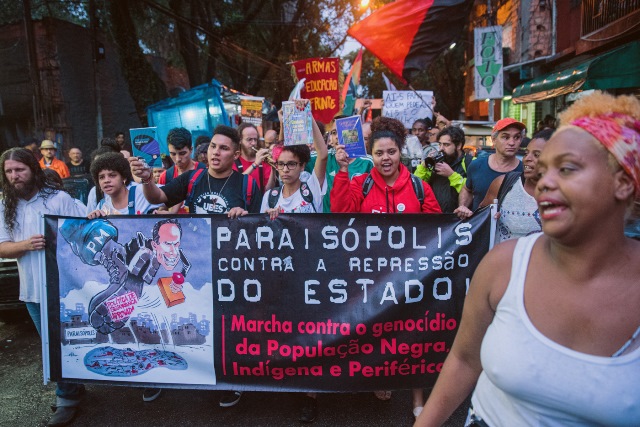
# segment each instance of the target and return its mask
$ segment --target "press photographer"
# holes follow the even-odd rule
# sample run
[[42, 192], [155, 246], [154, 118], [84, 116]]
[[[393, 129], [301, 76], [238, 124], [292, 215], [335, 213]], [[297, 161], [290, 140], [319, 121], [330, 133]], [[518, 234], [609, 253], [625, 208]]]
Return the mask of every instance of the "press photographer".
[[465, 137], [464, 133], [459, 127], [448, 127], [439, 132], [437, 138], [439, 146], [439, 151], [434, 156], [426, 158], [423, 163], [418, 166], [414, 174], [430, 184], [443, 213], [452, 213], [458, 206], [458, 195], [466, 180], [466, 171], [473, 158], [471, 155], [464, 155], [463, 148]]

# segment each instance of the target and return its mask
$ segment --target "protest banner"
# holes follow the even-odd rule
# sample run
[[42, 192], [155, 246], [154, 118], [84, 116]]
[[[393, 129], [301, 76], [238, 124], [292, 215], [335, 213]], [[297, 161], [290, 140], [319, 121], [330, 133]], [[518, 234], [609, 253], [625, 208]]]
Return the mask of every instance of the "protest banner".
[[240, 100], [242, 122], [249, 123], [254, 125], [259, 131], [259, 135], [262, 136], [262, 110], [264, 99], [265, 98], [261, 97], [239, 96]]
[[383, 116], [400, 120], [404, 124], [405, 128], [410, 129], [415, 121], [414, 120], [428, 118], [432, 119], [433, 113], [430, 107], [432, 102], [433, 95], [433, 91], [417, 91], [417, 93], [412, 91], [383, 91], [383, 97], [384, 103], [382, 113]]
[[166, 143], [162, 144], [157, 140], [157, 127], [148, 127], [146, 128], [134, 128], [129, 130], [132, 143], [133, 155], [142, 159], [152, 168], [155, 167], [161, 167], [162, 165], [161, 153], [168, 154], [168, 147]]
[[[233, 221], [223, 216], [136, 217], [122, 216], [92, 220], [45, 216], [45, 234], [49, 242], [46, 252], [48, 337], [43, 336], [44, 350], [50, 363], [44, 369], [51, 379], [189, 388], [295, 391], [359, 391], [433, 386], [458, 329], [463, 304], [472, 274], [489, 247], [491, 221], [490, 210], [485, 208], [463, 223], [453, 215], [401, 215], [332, 214], [282, 215], [273, 221], [264, 215], [249, 215]], [[172, 306], [167, 293], [181, 293]]]
[[295, 74], [298, 80], [305, 79], [304, 86], [301, 91], [301, 97], [310, 100], [314, 119], [326, 124], [330, 122], [333, 118], [341, 109], [340, 102], [340, 62], [338, 58], [312, 58], [293, 62], [292, 66]]

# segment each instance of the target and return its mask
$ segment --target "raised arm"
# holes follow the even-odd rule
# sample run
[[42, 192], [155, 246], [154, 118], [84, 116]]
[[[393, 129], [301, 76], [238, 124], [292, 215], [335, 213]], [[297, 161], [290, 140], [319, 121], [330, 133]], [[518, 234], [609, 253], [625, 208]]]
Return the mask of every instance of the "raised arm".
[[164, 192], [156, 185], [153, 179], [152, 171], [150, 167], [136, 157], [130, 157], [128, 158], [133, 176], [140, 178], [142, 185], [144, 195], [147, 200], [148, 201], [153, 204], [158, 204], [167, 203], [168, 199]]
[[511, 272], [511, 261], [516, 241], [510, 241], [493, 249], [480, 263], [472, 279], [465, 302], [460, 326], [450, 352], [421, 414], [415, 422], [414, 427], [441, 426], [472, 391], [482, 371], [480, 356], [480, 347], [485, 334], [494, 316], [496, 308], [506, 289]]
[[325, 179], [326, 169], [328, 157], [328, 152], [327, 145], [324, 140], [323, 136], [314, 119], [313, 122], [313, 142], [316, 153], [316, 161], [314, 167], [314, 172], [318, 180], [321, 188], [323, 186]]

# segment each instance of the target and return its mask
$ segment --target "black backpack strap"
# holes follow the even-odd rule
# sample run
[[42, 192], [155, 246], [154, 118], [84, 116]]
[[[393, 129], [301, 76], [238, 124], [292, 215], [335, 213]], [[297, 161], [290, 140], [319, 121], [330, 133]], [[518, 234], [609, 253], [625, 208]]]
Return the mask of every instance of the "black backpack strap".
[[423, 203], [425, 198], [424, 186], [423, 188], [422, 180], [416, 176], [412, 174], [410, 174], [414, 191], [419, 201], [421, 207]]
[[300, 187], [300, 189], [301, 195], [304, 201], [312, 205], [312, 207], [314, 211], [314, 213], [317, 213], [315, 206], [313, 202], [313, 195], [309, 186], [307, 182], [303, 182]]
[[187, 195], [183, 204], [188, 207], [192, 203], [194, 189], [201, 178], [202, 180], [203, 173], [207, 170], [203, 169], [197, 169], [190, 171], [190, 177], [187, 191]]
[[363, 197], [366, 198], [374, 184], [373, 178], [372, 177], [370, 173], [365, 180], [363, 182], [362, 189]]
[[512, 171], [505, 174], [501, 185], [498, 191], [497, 200], [498, 198], [498, 208], [499, 210], [504, 199], [506, 195], [521, 176], [522, 172], [516, 171]]
[[236, 160], [235, 158], [235, 164], [238, 170], [241, 174], [244, 172], [244, 168], [242, 164], [242, 163], [238, 157]]
[[174, 175], [176, 168], [175, 170], [175, 166], [176, 165], [172, 166], [165, 171], [165, 185], [167, 184], [174, 179]]
[[129, 188], [128, 199], [128, 215], [135, 215], [136, 213], [135, 208], [135, 204], [136, 186], [134, 185]]
[[276, 187], [269, 191], [268, 200], [268, 204], [269, 208], [273, 209], [276, 206], [280, 196], [282, 189], [282, 187]]

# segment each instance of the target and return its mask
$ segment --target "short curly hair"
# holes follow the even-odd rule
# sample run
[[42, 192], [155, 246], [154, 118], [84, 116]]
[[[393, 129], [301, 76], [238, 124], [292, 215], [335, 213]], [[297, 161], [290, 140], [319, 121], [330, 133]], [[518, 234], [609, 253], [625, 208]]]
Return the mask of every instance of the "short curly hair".
[[105, 170], [109, 170], [117, 172], [125, 179], [125, 184], [129, 185], [133, 179], [129, 163], [121, 153], [104, 153], [95, 158], [90, 167], [90, 172], [95, 184], [98, 189], [99, 187], [99, 183], [98, 176], [101, 171]]
[[368, 145], [369, 152], [372, 152], [376, 141], [382, 138], [388, 138], [392, 139], [401, 151], [405, 144], [406, 131], [402, 122], [396, 119], [381, 116], [374, 119], [371, 123], [371, 136], [369, 140], [369, 147]]

